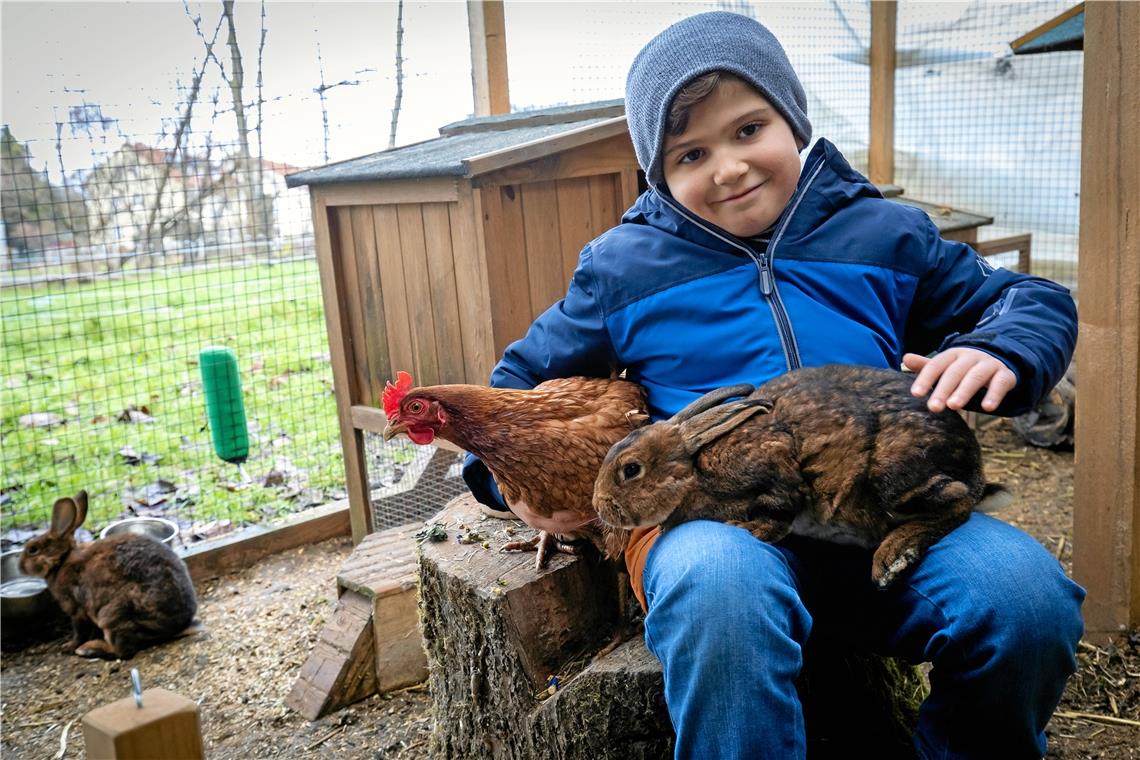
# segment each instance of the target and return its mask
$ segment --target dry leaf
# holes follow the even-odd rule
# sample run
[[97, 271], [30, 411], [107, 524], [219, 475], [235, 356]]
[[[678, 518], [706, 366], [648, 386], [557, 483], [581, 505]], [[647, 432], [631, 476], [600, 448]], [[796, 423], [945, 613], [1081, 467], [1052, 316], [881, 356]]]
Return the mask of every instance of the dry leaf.
[[19, 418], [19, 422], [23, 427], [34, 428], [47, 428], [62, 424], [66, 420], [61, 415], [51, 412], [37, 412], [24, 415]]

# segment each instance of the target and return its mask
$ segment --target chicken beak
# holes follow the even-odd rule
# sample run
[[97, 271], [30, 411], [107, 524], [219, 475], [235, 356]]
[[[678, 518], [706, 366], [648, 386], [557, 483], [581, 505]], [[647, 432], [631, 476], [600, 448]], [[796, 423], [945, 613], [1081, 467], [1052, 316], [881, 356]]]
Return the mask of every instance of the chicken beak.
[[407, 425], [401, 421], [389, 421], [383, 433], [384, 440], [388, 441], [397, 435], [407, 432]]

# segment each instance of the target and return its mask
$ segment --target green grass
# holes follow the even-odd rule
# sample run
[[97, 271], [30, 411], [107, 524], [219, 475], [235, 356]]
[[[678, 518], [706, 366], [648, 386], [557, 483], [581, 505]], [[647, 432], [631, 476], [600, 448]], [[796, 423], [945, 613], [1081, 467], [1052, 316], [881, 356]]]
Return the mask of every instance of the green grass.
[[[344, 476], [316, 262], [218, 268], [131, 273], [119, 279], [0, 289], [0, 530], [45, 523], [55, 498], [87, 488], [92, 503], [86, 527], [94, 531], [122, 514], [124, 494], [162, 479], [179, 487], [178, 519], [197, 522], [229, 518], [235, 525], [261, 521], [294, 508], [282, 489], [253, 485], [235, 492], [225, 485], [239, 480], [238, 469], [214, 456], [206, 420], [197, 356], [202, 346], [227, 345], [237, 353], [250, 432], [250, 456], [244, 468], [255, 481], [285, 462], [301, 474], [292, 480], [325, 496], [343, 488]], [[59, 414], [66, 422], [47, 428], [20, 425], [20, 417], [35, 412]], [[116, 417], [130, 407], [146, 407], [155, 422], [147, 424], [119, 422]], [[129, 465], [119, 451], [125, 447], [162, 458], [157, 464]]]

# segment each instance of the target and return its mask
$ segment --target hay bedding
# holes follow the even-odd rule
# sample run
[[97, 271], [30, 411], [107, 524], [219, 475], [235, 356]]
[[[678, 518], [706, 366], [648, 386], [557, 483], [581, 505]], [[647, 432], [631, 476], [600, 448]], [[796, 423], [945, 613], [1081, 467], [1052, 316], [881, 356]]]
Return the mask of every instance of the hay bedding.
[[[218, 759], [332, 757], [355, 758], [417, 758], [426, 756], [429, 721], [429, 695], [420, 687], [381, 697], [377, 696], [312, 723], [282, 705], [334, 604], [336, 571], [352, 549], [348, 539], [326, 542], [272, 557], [238, 574], [204, 584], [199, 589], [204, 634], [140, 652], [129, 664], [85, 660], [58, 652], [62, 639], [34, 645], [22, 651], [5, 653], [0, 670], [2, 685], [0, 751], [6, 759], [85, 757], [79, 719], [88, 710], [129, 695], [129, 669], [139, 667], [145, 688], [161, 686], [200, 702], [208, 757]], [[1051, 758], [1067, 760], [1140, 758], [1140, 632], [1103, 647], [1082, 643], [1079, 667], [1049, 728]], [[989, 477], [1006, 483], [1021, 499], [998, 516], [1033, 534], [1069, 568], [1071, 560], [1072, 454], [1029, 448], [1002, 422], [982, 431]]]

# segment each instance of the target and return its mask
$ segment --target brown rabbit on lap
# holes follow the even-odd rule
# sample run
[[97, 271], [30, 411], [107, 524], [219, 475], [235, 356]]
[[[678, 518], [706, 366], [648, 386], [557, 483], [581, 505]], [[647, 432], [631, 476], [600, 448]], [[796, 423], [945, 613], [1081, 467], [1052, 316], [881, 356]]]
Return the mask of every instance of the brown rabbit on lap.
[[74, 498], [66, 497], [55, 501], [49, 530], [25, 544], [19, 564], [24, 573], [44, 578], [52, 595], [73, 624], [73, 638], [65, 650], [86, 657], [130, 659], [140, 649], [177, 637], [196, 621], [197, 602], [194, 588], [184, 563], [167, 545], [142, 535], [125, 533], [79, 545], [73, 533], [83, 522], [87, 513], [87, 494], [83, 490]]
[[791, 533], [873, 549], [872, 580], [883, 589], [914, 567], [931, 545], [965, 521], [984, 498], [991, 504], [1010, 497], [1002, 486], [986, 484], [978, 441], [961, 416], [952, 411], [934, 413], [908, 392], [912, 379], [901, 372], [860, 366], [831, 365], [794, 370], [755, 389], [748, 385], [726, 387], [702, 396], [672, 418], [634, 431], [608, 451], [595, 484], [594, 505], [603, 521], [622, 528], [659, 525], [665, 528], [693, 519], [718, 520], [742, 526], [764, 541], [776, 542]]

